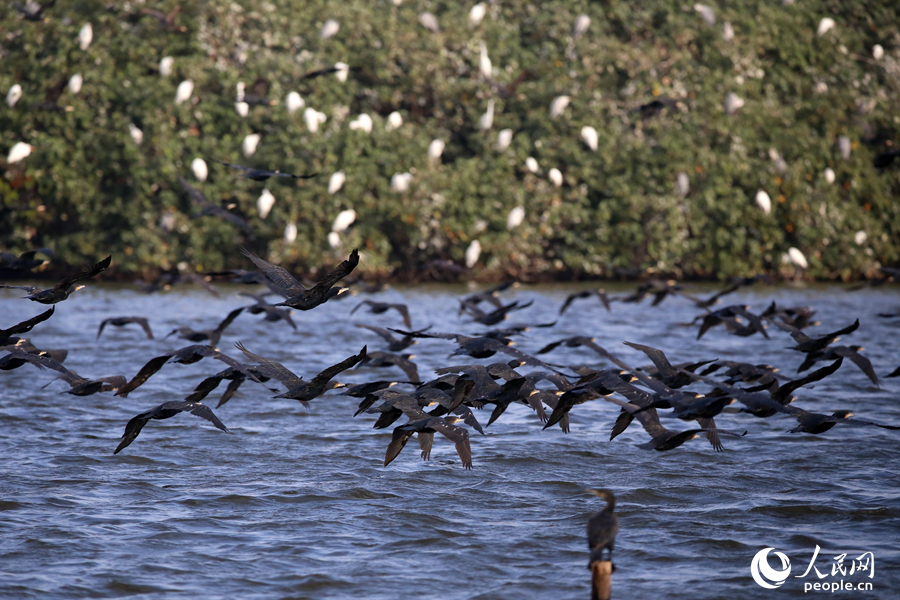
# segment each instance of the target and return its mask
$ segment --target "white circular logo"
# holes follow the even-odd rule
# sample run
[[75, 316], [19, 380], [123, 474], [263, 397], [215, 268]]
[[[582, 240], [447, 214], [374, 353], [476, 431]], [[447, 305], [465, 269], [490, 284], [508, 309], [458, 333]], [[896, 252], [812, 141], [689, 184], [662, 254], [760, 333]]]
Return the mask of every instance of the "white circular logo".
[[777, 551], [773, 553], [781, 560], [783, 570], [777, 571], [770, 567], [767, 559], [769, 552], [774, 550], [774, 548], [764, 548], [757, 553], [754, 557], [751, 564], [751, 574], [755, 582], [765, 589], [775, 589], [782, 585], [785, 579], [789, 576], [791, 569], [789, 558], [784, 554]]

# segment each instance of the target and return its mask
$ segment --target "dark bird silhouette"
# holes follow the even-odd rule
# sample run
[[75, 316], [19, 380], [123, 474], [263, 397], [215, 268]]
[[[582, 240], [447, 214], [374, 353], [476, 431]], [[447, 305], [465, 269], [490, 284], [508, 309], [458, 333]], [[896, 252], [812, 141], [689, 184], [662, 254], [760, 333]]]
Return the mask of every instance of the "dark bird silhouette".
[[[643, 345], [625, 341], [624, 344], [636, 349], [646, 354], [653, 363], [657, 370], [656, 379], [660, 380], [665, 386], [675, 389], [686, 386], [694, 380], [677, 369], [669, 362], [664, 352], [658, 349]], [[715, 361], [713, 360], [708, 360], [684, 366], [684, 370], [693, 372], [698, 368]]]
[[697, 308], [706, 309], [718, 303], [723, 296], [733, 293], [741, 287], [738, 283], [734, 283], [725, 289], [718, 292], [705, 299], [697, 297], [682, 290], [678, 292], [680, 295], [692, 301]]
[[801, 372], [813, 366], [817, 361], [830, 361], [835, 360], [840, 357], [848, 359], [856, 365], [870, 380], [877, 388], [880, 384], [877, 376], [869, 359], [858, 353], [865, 348], [856, 345], [848, 346], [839, 345], [837, 346], [829, 346], [825, 350], [808, 353], [803, 363], [798, 367], [797, 372]]
[[317, 78], [324, 75], [335, 73], [342, 70], [355, 71], [359, 71], [361, 67], [353, 67], [333, 66], [308, 72], [300, 77], [300, 80], [303, 80]]
[[249, 235], [253, 235], [253, 229], [249, 223], [242, 217], [208, 200], [204, 194], [199, 190], [190, 185], [180, 174], [177, 178], [192, 201], [200, 208], [200, 212], [190, 215], [194, 218], [204, 216], [215, 216], [226, 220], [236, 225]]
[[[388, 466], [399, 454], [410, 438], [413, 433], [428, 434], [440, 433], [454, 443], [458, 454], [464, 467], [469, 470], [473, 468], [468, 432], [463, 428], [454, 424], [463, 419], [452, 416], [445, 417], [430, 417], [410, 422], [394, 429], [392, 440], [387, 449], [385, 457], [384, 466]], [[430, 456], [430, 442], [427, 448], [422, 447], [422, 458], [427, 461]]]
[[769, 317], [780, 319], [781, 321], [798, 329], [803, 329], [810, 326], [820, 325], [819, 322], [812, 319], [816, 311], [808, 307], [794, 307], [792, 308], [778, 307], [774, 301], [759, 316], [765, 318]]
[[70, 385], [71, 389], [66, 392], [74, 395], [85, 396], [100, 392], [118, 389], [127, 382], [124, 376], [113, 376], [105, 377], [94, 380], [82, 377], [75, 372], [66, 368], [62, 364], [45, 353], [32, 353], [12, 347], [9, 354], [14, 358], [32, 363], [39, 368], [48, 368], [60, 373], [60, 378]]
[[250, 167], [241, 165], [233, 164], [221, 161], [214, 161], [234, 169], [241, 170], [243, 177], [256, 181], [265, 181], [271, 177], [303, 179], [310, 179], [319, 175], [318, 173], [298, 175], [277, 170], [271, 170], [267, 169]]
[[238, 96], [237, 101], [246, 103], [250, 105], [273, 106], [279, 103], [277, 100], [272, 100], [267, 97], [269, 92], [270, 84], [268, 80], [260, 74], [242, 96]]
[[36, 316], [21, 322], [7, 329], [0, 329], [0, 346], [4, 346], [8, 344], [15, 344], [19, 339], [15, 334], [25, 333], [29, 332], [36, 325], [50, 318], [54, 313], [56, 307], [52, 307]]
[[80, 281], [92, 278], [106, 269], [110, 265], [111, 259], [110, 255], [103, 260], [90, 267], [86, 268], [75, 275], [63, 279], [52, 288], [42, 290], [38, 288], [30, 286], [22, 286], [0, 285], [0, 287], [22, 289], [29, 293], [25, 298], [44, 304], [54, 304], [66, 300], [70, 294], [84, 287], [83, 285], [75, 285]]
[[412, 328], [410, 315], [407, 304], [397, 303], [386, 303], [369, 300], [363, 300], [350, 311], [351, 315], [363, 306], [368, 306], [368, 312], [375, 314], [381, 314], [392, 309], [398, 312], [403, 317], [404, 326], [408, 329]]
[[611, 491], [604, 489], [588, 489], [587, 491], [606, 501], [606, 506], [600, 511], [592, 515], [588, 522], [587, 530], [588, 536], [588, 543], [591, 553], [589, 564], [603, 560], [603, 550], [607, 550], [607, 560], [612, 560], [612, 555], [615, 539], [619, 529], [619, 518], [613, 513], [615, 506], [615, 498]]
[[174, 352], [156, 357], [147, 362], [131, 380], [117, 391], [116, 396], [126, 397], [129, 393], [143, 384], [165, 364], [170, 361], [181, 364], [193, 364], [207, 357], [222, 361], [229, 366], [243, 373], [248, 377], [258, 382], [260, 381], [246, 368], [235, 360], [222, 353], [214, 346], [197, 344], [184, 347]]
[[109, 324], [117, 327], [121, 327], [132, 323], [136, 323], [140, 325], [148, 339], [154, 339], [152, 331], [146, 318], [140, 317], [117, 317], [104, 319], [99, 326], [96, 338], [99, 339], [105, 327]]
[[243, 291], [238, 294], [242, 296], [251, 298], [255, 300], [256, 304], [243, 308], [251, 314], [265, 314], [264, 320], [270, 322], [275, 322], [282, 320], [295, 330], [298, 329], [291, 316], [291, 311], [278, 307], [267, 302], [264, 298], [274, 292], [259, 294], [255, 294]]
[[681, 102], [674, 99], [660, 97], [648, 103], [643, 104], [636, 108], [634, 112], [639, 112], [642, 120], [648, 120], [661, 114], [662, 112], [667, 110], [671, 112], [677, 113], [682, 106]]
[[411, 354], [401, 355], [380, 351], [375, 351], [366, 355], [362, 362], [371, 367], [384, 367], [395, 366], [400, 368], [406, 376], [408, 381], [415, 383], [421, 383], [416, 364], [409, 359], [416, 357]]
[[465, 305], [465, 311], [477, 322], [489, 326], [494, 325], [508, 318], [510, 312], [527, 308], [533, 304], [533, 300], [520, 305], [517, 300], [508, 305], [503, 305], [490, 313], [486, 313], [474, 305]]
[[783, 330], [789, 332], [791, 336], [797, 343], [796, 345], [788, 348], [809, 354], [822, 351], [833, 342], [839, 339], [839, 336], [851, 333], [859, 328], [859, 319], [849, 326], [813, 339], [797, 328], [774, 319], [766, 318], [770, 323]]
[[279, 363], [271, 359], [254, 354], [245, 348], [242, 343], [238, 341], [234, 346], [242, 351], [247, 358], [259, 364], [257, 370], [272, 379], [279, 381], [287, 387], [288, 391], [274, 397], [295, 399], [301, 403], [304, 407], [308, 407], [309, 401], [320, 396], [329, 389], [333, 389], [341, 384], [330, 382], [338, 374], [356, 365], [366, 357], [367, 353], [365, 345], [358, 355], [351, 356], [337, 364], [327, 368], [314, 377], [311, 381], [307, 382]]
[[900, 154], [900, 149], [895, 149], [877, 154], [873, 159], [873, 166], [880, 169], [884, 169], [891, 165]]
[[846, 410], [839, 410], [830, 415], [825, 415], [809, 412], [794, 406], [787, 406], [786, 411], [796, 418], [800, 424], [788, 433], [795, 433], [800, 432], [814, 434], [822, 434], [838, 424], [844, 424], [850, 426], [873, 426], [893, 430], [900, 430], [900, 426], [885, 425], [869, 421], [849, 418], [855, 414]]
[[117, 454], [132, 443], [138, 436], [145, 425], [152, 419], [160, 420], [170, 418], [181, 412], [187, 411], [194, 415], [210, 421], [214, 426], [223, 431], [228, 432], [227, 428], [218, 418], [209, 407], [198, 403], [180, 400], [166, 402], [157, 406], [134, 417], [127, 423], [122, 439], [113, 454]]
[[15, 275], [19, 275], [43, 265], [48, 261], [36, 258], [36, 254], [42, 254], [50, 258], [54, 252], [48, 248], [40, 248], [26, 251], [17, 256], [13, 253], [8, 251], [0, 252], [0, 276]]
[[[365, 324], [356, 324], [355, 327], [366, 329], [382, 337], [388, 344], [388, 350], [393, 353], [400, 352], [412, 345], [417, 343], [414, 335], [405, 335], [399, 339], [392, 335], [390, 331], [386, 329]], [[414, 332], [412, 334], [425, 332], [428, 328]]]
[[595, 295], [600, 301], [608, 312], [611, 311], [610, 301], [604, 289], [599, 289], [586, 290], [570, 294], [566, 298], [559, 311], [559, 315], [562, 315], [572, 303], [575, 299], [584, 299]]
[[[229, 401], [248, 378], [246, 374], [229, 367], [215, 375], [206, 378], [197, 385], [194, 390], [185, 400], [193, 402], [200, 402], [208, 396], [224, 380], [228, 380], [229, 384], [216, 406], [217, 409]], [[261, 372], [256, 365], [244, 365], [247, 371], [255, 376], [257, 380], [264, 383], [271, 379]], [[274, 392], [279, 390], [270, 388], [266, 388]]]
[[516, 282], [505, 282], [487, 290], [469, 295], [459, 300], [460, 306], [458, 314], [463, 314], [469, 306], [473, 306], [477, 307], [480, 303], [485, 302], [490, 304], [496, 308], [502, 308], [503, 304], [499, 297], [499, 293], [508, 289], [520, 285]]
[[[710, 328], [724, 323], [729, 330], [736, 335], [744, 337], [760, 332], [765, 338], [769, 337], [762, 322], [762, 318], [750, 312], [746, 305], [731, 305], [708, 313], [702, 317], [702, 323], [696, 339], [700, 339]], [[748, 325], [742, 325], [738, 318], [747, 319]]]
[[646, 297], [651, 294], [654, 298], [651, 306], [656, 306], [662, 302], [667, 296], [679, 293], [681, 289], [674, 280], [667, 280], [651, 279], [651, 280], [639, 286], [635, 292], [621, 299], [622, 302], [631, 303], [639, 303]]
[[335, 269], [320, 280], [314, 287], [307, 289], [285, 269], [275, 265], [257, 256], [246, 249], [242, 249], [242, 253], [253, 261], [278, 291], [287, 299], [275, 306], [286, 306], [304, 311], [312, 309], [335, 297], [344, 292], [347, 288], [332, 287], [338, 281], [352, 272], [359, 263], [359, 255], [358, 250], [354, 249], [347, 260], [340, 263]]
[[213, 346], [217, 345], [224, 331], [241, 313], [245, 308], [241, 307], [231, 311], [214, 329], [197, 331], [185, 326], [177, 328], [171, 331], [166, 337], [177, 334], [184, 339], [195, 342], [205, 342]]
[[490, 77], [484, 77], [488, 82], [492, 86], [499, 96], [506, 99], [511, 98], [515, 95], [517, 88], [523, 83], [527, 81], [537, 80], [536, 75], [529, 69], [524, 69], [515, 79], [508, 84], [503, 84]]

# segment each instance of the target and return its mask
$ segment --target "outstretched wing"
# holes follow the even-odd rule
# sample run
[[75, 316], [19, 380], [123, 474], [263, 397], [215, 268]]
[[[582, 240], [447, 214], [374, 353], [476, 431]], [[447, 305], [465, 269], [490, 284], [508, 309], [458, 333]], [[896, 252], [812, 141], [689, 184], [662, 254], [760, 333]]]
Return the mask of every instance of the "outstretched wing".
[[348, 259], [340, 263], [335, 269], [316, 284], [313, 289], [313, 295], [320, 294], [324, 294], [338, 281], [351, 273], [355, 269], [359, 262], [359, 254], [356, 248], [351, 253]]
[[337, 364], [327, 368], [318, 374], [311, 382], [312, 386], [319, 385], [323, 385], [327, 383], [334, 377], [340, 373], [355, 366], [365, 358], [367, 351], [367, 346], [363, 346], [359, 354], [349, 357]]
[[[50, 309], [38, 315], [4, 330], [0, 330], [0, 340], [16, 334], [25, 333], [31, 330], [35, 325], [48, 319], [52, 316], [55, 310], [55, 307], [51, 307]], [[12, 287], [10, 286], [2, 286], [5, 287]]]
[[[296, 387], [302, 382], [302, 378], [298, 376], [278, 362], [273, 360], [253, 353], [246, 349], [240, 341], [235, 343], [235, 347], [251, 360], [259, 364], [258, 371], [262, 374], [278, 381], [285, 385], [288, 389], [292, 389]], [[239, 370], [246, 371], [243, 367]]]
[[174, 355], [168, 354], [153, 358], [147, 362], [133, 378], [116, 392], [116, 396], [126, 397], [132, 391], [144, 383], [154, 374], [159, 371], [162, 367]]
[[304, 292], [307, 289], [285, 269], [279, 266], [273, 264], [259, 257], [245, 248], [241, 248], [241, 252], [246, 256], [263, 272], [267, 279], [273, 283], [286, 297], [294, 297]]

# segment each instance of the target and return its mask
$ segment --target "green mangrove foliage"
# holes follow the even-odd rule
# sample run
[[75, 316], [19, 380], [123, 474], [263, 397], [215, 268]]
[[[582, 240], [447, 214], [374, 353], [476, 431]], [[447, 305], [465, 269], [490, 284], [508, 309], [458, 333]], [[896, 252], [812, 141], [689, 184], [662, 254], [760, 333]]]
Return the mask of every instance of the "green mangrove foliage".
[[[187, 264], [199, 270], [249, 266], [237, 250], [242, 245], [298, 271], [344, 257], [352, 247], [362, 249], [362, 271], [412, 278], [423, 272], [448, 274], [432, 265], [462, 264], [473, 239], [482, 244], [476, 272], [555, 277], [601, 277], [636, 268], [706, 279], [784, 269], [783, 257], [790, 246], [805, 253], [812, 277], [848, 279], [900, 259], [900, 162], [875, 169], [872, 158], [900, 144], [900, 2], [889, 0], [718, 3], [712, 24], [689, 2], [523, 2], [487, 3], [484, 20], [472, 23], [469, 4], [439, 1], [212, 0], [197, 2], [146, 3], [75, 0], [50, 7], [40, 20], [28, 20], [9, 4], [1, 9], [0, 90], [22, 87], [0, 110], [0, 148], [5, 154], [19, 141], [36, 147], [24, 160], [5, 165], [0, 185], [0, 247], [16, 251], [47, 245], [55, 250], [54, 265], [81, 265], [111, 253], [119, 273], [135, 274]], [[213, 202], [248, 220], [253, 234], [220, 217], [202, 215], [177, 180], [181, 174]], [[215, 160], [320, 176], [315, 179], [252, 181]], [[354, 208], [359, 218], [333, 248], [328, 238], [336, 214]], [[334, 72], [308, 79], [303, 75], [338, 63], [350, 65], [344, 82]], [[265, 187], [276, 197], [271, 213], [261, 218], [256, 201]], [[199, 182], [190, 169], [194, 158], [206, 159], [209, 177]], [[261, 136], [255, 154], [244, 156], [241, 145], [250, 133]], [[328, 178], [339, 170], [347, 177], [340, 191], [328, 194]], [[490, 80], [479, 69], [482, 41], [493, 66]], [[189, 98], [176, 105], [176, 89], [186, 79], [194, 83]], [[430, 161], [426, 150], [435, 138], [445, 142], [441, 158]], [[307, 108], [325, 115], [316, 132], [303, 116]], [[391, 177], [409, 172], [407, 191], [392, 190]], [[525, 209], [522, 223], [509, 229], [508, 214], [517, 206]], [[552, 119], [549, 106], [561, 95], [570, 99], [558, 116]], [[362, 113], [372, 118], [372, 132], [350, 126]], [[437, 31], [424, 27], [420, 15], [427, 10], [437, 18]], [[236, 107], [238, 82], [245, 82], [247, 107]], [[288, 93], [297, 92], [305, 105], [290, 112]], [[512, 130], [509, 147], [498, 149], [498, 133]], [[583, 128], [596, 131], [596, 150], [588, 146]], [[574, 30], [579, 14], [591, 18], [584, 32]], [[490, 102], [495, 106], [491, 128], [482, 129]], [[330, 18], [339, 25], [332, 36], [322, 35]], [[756, 201], [760, 190], [771, 200], [767, 211]], [[388, 126], [395, 110], [403, 119], [399, 127]], [[78, 36], [91, 23], [91, 42]], [[295, 224], [293, 242], [283, 233]], [[66, 85], [78, 73], [83, 84]]]

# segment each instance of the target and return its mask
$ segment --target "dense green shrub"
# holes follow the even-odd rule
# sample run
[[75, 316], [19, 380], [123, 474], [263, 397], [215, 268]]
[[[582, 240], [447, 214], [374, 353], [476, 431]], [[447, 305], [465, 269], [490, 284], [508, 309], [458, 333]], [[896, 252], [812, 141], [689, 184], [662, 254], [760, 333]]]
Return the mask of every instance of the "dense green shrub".
[[[876, 170], [872, 157], [900, 141], [900, 4], [893, 0], [726, 3], [715, 7], [718, 23], [709, 27], [689, 3], [654, 0], [646, 2], [505, 2], [491, 5], [481, 25], [468, 24], [469, 5], [436, 1], [236, 1], [184, 2], [170, 29], [142, 10], [146, 3], [86, 1], [57, 3], [40, 23], [27, 21], [9, 5], [1, 9], [0, 91], [20, 83], [25, 93], [14, 108], [0, 109], [0, 151], [24, 140], [38, 149], [21, 163], [6, 166], [0, 185], [0, 247], [17, 250], [49, 245], [56, 266], [78, 265], [112, 253], [119, 273], [140, 273], [187, 263], [200, 270], [250, 266], [237, 250], [242, 244], [297, 270], [336, 260], [356, 246], [365, 253], [361, 270], [412, 277], [433, 260], [461, 263], [471, 239], [481, 240], [483, 273], [505, 272], [521, 276], [598, 277], [638, 268], [693, 277], [722, 277], [783, 269], [782, 256], [791, 245], [806, 253], [811, 277], [854, 278], [900, 259], [900, 168]], [[255, 232], [251, 238], [223, 219], [199, 216], [176, 176], [185, 176], [212, 201], [248, 218]], [[249, 181], [215, 160], [321, 175], [318, 179]], [[274, 106], [252, 106], [244, 119], [234, 109], [236, 83], [251, 84], [265, 77]], [[79, 95], [64, 91], [57, 101], [72, 111], [36, 110], [48, 90], [77, 72], [85, 79]], [[488, 48], [496, 80], [505, 86], [526, 70], [530, 75], [509, 95], [499, 94], [478, 72], [481, 40]], [[328, 117], [317, 133], [308, 132], [300, 110], [289, 115], [284, 100], [290, 90]], [[360, 216], [336, 251], [325, 241], [335, 215], [349, 206]], [[302, 80], [304, 74], [341, 61], [355, 67], [345, 84], [332, 75]], [[637, 108], [658, 98], [679, 100], [681, 108], [646, 117]], [[265, 186], [277, 197], [267, 219], [258, 218], [255, 201]], [[176, 86], [189, 77], [196, 84], [190, 102], [174, 105]], [[435, 137], [447, 143], [440, 164], [429, 165], [425, 150]], [[258, 150], [249, 160], [241, 155], [241, 142], [248, 133], [262, 134]], [[205, 184], [194, 181], [189, 164], [204, 156], [211, 172]], [[339, 169], [348, 175], [344, 187], [332, 197], [325, 192], [329, 175]], [[414, 177], [407, 193], [392, 192], [390, 177], [409, 170]], [[482, 133], [477, 124], [491, 97], [496, 102], [493, 128]], [[573, 99], [559, 119], [549, 119], [549, 104], [559, 94]], [[592, 153], [579, 136], [585, 124], [598, 130], [599, 147]], [[439, 17], [440, 31], [433, 34], [416, 21], [425, 9]], [[508, 232], [506, 216], [517, 205], [526, 209], [525, 223]], [[81, 51], [76, 37], [85, 21], [93, 24], [93, 44]], [[361, 112], [375, 120], [371, 135], [348, 127]], [[581, 12], [592, 17], [588, 32], [573, 40], [572, 25]], [[722, 108], [727, 93], [736, 92], [746, 103], [731, 116]], [[506, 152], [496, 151], [497, 132], [508, 127], [516, 133]], [[683, 198], [674, 191], [678, 171], [689, 174], [691, 191]], [[320, 29], [329, 17], [341, 22], [336, 36], [321, 40]], [[767, 216], [753, 202], [759, 188], [773, 199]], [[405, 119], [399, 130], [385, 131], [387, 116], [396, 109]], [[822, 17], [834, 18], [837, 27], [819, 37], [815, 30]], [[838, 152], [837, 137], [847, 136], [853, 145], [849, 160]], [[159, 60], [172, 55], [174, 74], [160, 77]], [[566, 182], [557, 189], [546, 176], [555, 166]], [[287, 223], [297, 224], [297, 241], [283, 241]], [[129, 122], [144, 132], [141, 146], [131, 140]], [[536, 175], [524, 168], [529, 155], [541, 165]], [[735, 30], [733, 41], [722, 39], [726, 20]], [[871, 56], [876, 42], [886, 49], [880, 61]], [[828, 166], [836, 173], [833, 185], [823, 179]], [[165, 12], [179, 3], [159, 2]]]

